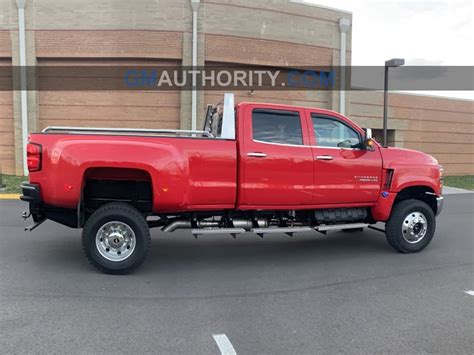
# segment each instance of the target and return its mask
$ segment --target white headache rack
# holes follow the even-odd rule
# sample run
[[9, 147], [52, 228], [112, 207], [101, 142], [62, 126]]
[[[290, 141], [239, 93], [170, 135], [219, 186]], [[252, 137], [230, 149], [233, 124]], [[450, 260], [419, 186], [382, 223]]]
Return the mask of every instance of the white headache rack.
[[42, 130], [42, 133], [46, 133], [63, 132], [73, 134], [95, 134], [99, 135], [110, 134], [141, 135], [152, 135], [191, 136], [195, 136], [199, 135], [204, 137], [215, 138], [210, 132], [194, 130], [179, 130], [157, 129], [122, 128], [89, 127], [79, 127], [57, 126], [49, 126]]

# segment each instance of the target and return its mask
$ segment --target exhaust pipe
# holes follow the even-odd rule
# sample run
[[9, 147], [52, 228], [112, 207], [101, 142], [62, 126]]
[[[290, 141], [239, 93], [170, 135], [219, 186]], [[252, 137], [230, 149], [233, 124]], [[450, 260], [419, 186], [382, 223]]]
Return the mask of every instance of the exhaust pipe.
[[175, 221], [174, 221], [162, 228], [162, 231], [165, 232], [173, 232], [178, 229], [191, 229], [192, 227], [191, 221], [181, 220], [177, 220]]
[[[162, 232], [173, 232], [178, 229], [193, 229], [192, 222], [188, 220], [175, 220], [162, 228]], [[242, 228], [247, 231], [249, 231], [253, 228], [253, 224], [251, 220], [241, 219], [235, 219], [231, 221], [234, 228]], [[196, 228], [217, 228], [222, 227], [218, 221], [196, 221]], [[264, 228], [268, 227], [268, 221], [263, 219], [258, 219], [257, 224], [259, 228]]]
[[249, 231], [252, 229], [253, 225], [252, 221], [251, 220], [241, 219], [233, 219], [232, 222], [234, 228], [242, 228], [247, 231]]
[[[178, 229], [193, 229], [192, 222], [188, 220], [176, 220], [162, 228], [163, 233], [164, 232], [173, 232]], [[197, 221], [197, 226], [198, 228], [202, 228], [219, 227], [219, 223], [215, 221]]]

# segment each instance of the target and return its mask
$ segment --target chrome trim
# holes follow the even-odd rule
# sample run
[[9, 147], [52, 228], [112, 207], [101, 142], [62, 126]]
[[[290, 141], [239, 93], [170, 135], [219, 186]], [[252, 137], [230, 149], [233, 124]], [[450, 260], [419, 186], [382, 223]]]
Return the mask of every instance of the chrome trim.
[[270, 228], [255, 228], [250, 231], [250, 232], [258, 234], [268, 234], [287, 233], [310, 232], [312, 232], [314, 228], [308, 227], [272, 227]]
[[259, 143], [272, 145], [285, 146], [293, 147], [306, 148], [320, 148], [329, 149], [348, 150], [363, 150], [359, 148], [348, 148], [336, 147], [332, 147], [313, 145], [304, 145], [306, 144], [300, 145], [277, 143], [269, 142], [258, 140], [253, 139], [251, 140], [255, 143]]
[[365, 223], [351, 223], [347, 224], [323, 225], [315, 227], [314, 229], [318, 231], [326, 231], [343, 230], [348, 229], [365, 228], [369, 226], [369, 224]]
[[422, 213], [418, 211], [413, 211], [408, 214], [404, 219], [402, 225], [402, 236], [405, 241], [410, 244], [415, 244], [420, 242], [425, 237], [428, 230], [428, 222], [426, 216]]
[[328, 161], [333, 160], [333, 157], [328, 155], [323, 155], [321, 156], [317, 156], [316, 159], [319, 160], [324, 160]]
[[253, 142], [258, 143], [273, 145], [283, 146], [298, 147], [305, 148], [309, 148], [312, 146], [306, 145], [297, 145], [289, 144], [279, 143], [269, 142], [252, 139]]
[[333, 147], [321, 146], [317, 145], [315, 146], [311, 146], [309, 147], [316, 148], [332, 149], [345, 150], [362, 150], [359, 148], [351, 148], [337, 147]]
[[251, 157], [258, 157], [260, 158], [267, 157], [267, 154], [258, 152], [251, 152], [246, 154], [248, 155], [246, 156]]
[[194, 235], [206, 235], [225, 234], [241, 234], [246, 233], [246, 230], [242, 228], [212, 228], [208, 229], [194, 229], [190, 232]]
[[128, 224], [120, 221], [110, 221], [101, 226], [96, 233], [95, 244], [97, 250], [102, 257], [112, 262], [121, 262], [129, 258], [133, 253], [137, 244], [135, 232]]
[[438, 216], [441, 212], [443, 208], [444, 202], [444, 197], [440, 196], [436, 198], [437, 202], [437, 209], [436, 216]]
[[22, 184], [21, 187], [22, 189], [31, 190], [36, 190], [36, 187], [26, 185]]
[[192, 225], [191, 221], [185, 220], [176, 220], [165, 226], [162, 229], [163, 232], [173, 232], [178, 229], [191, 229], [192, 227]]
[[184, 135], [193, 135], [197, 134], [206, 136], [211, 138], [215, 138], [212, 134], [206, 131], [190, 130], [176, 130], [154, 129], [123, 128], [116, 128], [94, 127], [80, 127], [58, 126], [48, 126], [40, 132], [47, 133], [55, 131], [64, 132], [86, 132], [94, 134], [109, 133], [133, 133], [156, 134], [161, 134]]

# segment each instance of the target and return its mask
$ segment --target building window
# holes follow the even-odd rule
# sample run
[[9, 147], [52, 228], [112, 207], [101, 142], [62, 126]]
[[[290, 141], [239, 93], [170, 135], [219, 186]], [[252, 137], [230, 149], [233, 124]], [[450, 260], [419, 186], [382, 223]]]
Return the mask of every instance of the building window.
[[302, 128], [299, 112], [272, 110], [268, 110], [258, 109], [253, 111], [252, 116], [253, 139], [259, 141], [282, 144], [303, 145]]

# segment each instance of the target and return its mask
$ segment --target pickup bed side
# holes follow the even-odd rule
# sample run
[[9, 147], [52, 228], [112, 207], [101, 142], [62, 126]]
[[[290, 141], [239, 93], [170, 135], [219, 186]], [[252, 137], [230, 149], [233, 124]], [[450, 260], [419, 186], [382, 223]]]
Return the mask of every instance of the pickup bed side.
[[152, 199], [152, 211], [157, 212], [180, 212], [188, 210], [205, 210], [226, 209], [235, 208], [237, 175], [236, 148], [235, 141], [200, 138], [180, 138], [91, 135], [59, 134], [32, 134], [29, 141], [42, 145], [42, 170], [30, 173], [30, 181], [41, 186], [41, 197], [44, 203], [51, 206], [75, 209], [81, 201], [84, 188], [89, 180], [143, 180], [151, 183]]

